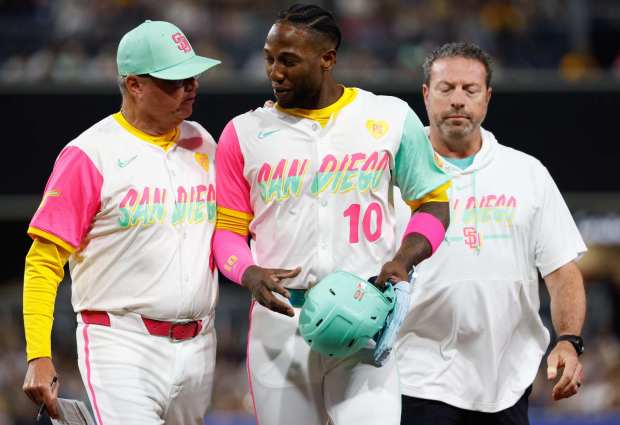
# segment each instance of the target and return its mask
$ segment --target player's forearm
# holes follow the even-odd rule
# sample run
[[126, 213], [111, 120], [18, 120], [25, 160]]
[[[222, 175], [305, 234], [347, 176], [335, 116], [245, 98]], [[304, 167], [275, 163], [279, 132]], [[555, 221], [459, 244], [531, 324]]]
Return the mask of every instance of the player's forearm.
[[550, 294], [550, 301], [553, 325], [557, 335], [570, 334], [580, 336], [585, 318], [586, 308], [586, 299], [582, 276], [578, 268], [574, 262], [570, 262], [551, 273], [544, 278]]
[[248, 267], [255, 264], [249, 247], [247, 243], [247, 238], [229, 230], [217, 229], [214, 236], [213, 247], [216, 263], [219, 270], [230, 280], [241, 285], [243, 276]]
[[64, 277], [64, 265], [68, 259], [69, 253], [53, 243], [37, 239], [33, 243], [26, 257], [24, 279], [23, 302], [23, 314], [26, 343], [27, 361], [41, 357], [51, 357], [51, 333], [53, 321], [54, 307], [58, 285]]
[[[402, 264], [406, 270], [410, 270], [412, 266], [416, 265], [425, 259], [431, 256], [440, 240], [442, 240], [449, 223], [449, 208], [447, 202], [431, 202], [421, 205], [412, 217], [413, 231], [405, 236], [398, 251], [393, 259]], [[420, 229], [415, 226], [416, 214], [428, 214], [436, 219], [434, 223], [429, 224], [435, 229], [424, 228], [424, 230]]]
[[425, 259], [431, 256], [432, 252], [431, 246], [428, 240], [419, 234], [413, 233], [404, 238], [399, 249], [395, 255], [393, 260], [401, 263], [406, 270], [410, 270], [413, 266], [418, 264]]

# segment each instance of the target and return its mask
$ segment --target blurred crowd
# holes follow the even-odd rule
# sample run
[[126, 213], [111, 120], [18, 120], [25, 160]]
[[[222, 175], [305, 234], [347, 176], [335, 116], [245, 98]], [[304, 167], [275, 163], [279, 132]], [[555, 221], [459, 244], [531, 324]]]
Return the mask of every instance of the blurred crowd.
[[[572, 424], [620, 424], [620, 261], [620, 215], [575, 217], [590, 250], [578, 262], [585, 276], [588, 301], [586, 325], [583, 333], [586, 344], [586, 352], [582, 358], [585, 371], [584, 384], [578, 396], [559, 402], [551, 401], [552, 384], [546, 380], [546, 368], [544, 359], [534, 385], [530, 401], [533, 425], [564, 423], [569, 416]], [[246, 290], [230, 283], [222, 283], [216, 318], [218, 349], [215, 383], [211, 415], [206, 424], [252, 424], [252, 404], [245, 367], [245, 352], [248, 321], [249, 296]], [[21, 314], [21, 283], [17, 277], [14, 281], [0, 283], [0, 321], [4, 324], [0, 329], [0, 425], [26, 425], [35, 423], [36, 408], [21, 391], [26, 367]], [[53, 339], [54, 358], [60, 377], [61, 397], [88, 400], [76, 367], [75, 328], [75, 317], [70, 304], [70, 282], [60, 284], [56, 305]], [[541, 315], [546, 325], [551, 329], [549, 299], [543, 284], [541, 284]], [[597, 422], [591, 419], [598, 415], [607, 415], [604, 421]], [[542, 416], [563, 418], [555, 422]]]
[[[420, 66], [425, 56], [435, 47], [447, 41], [462, 40], [478, 43], [495, 57], [499, 79], [542, 72], [569, 80], [595, 79], [602, 77], [620, 78], [620, 3], [616, 0], [318, 0], [314, 2], [333, 10], [343, 30], [344, 42], [339, 55], [339, 70], [344, 78], [360, 79], [380, 83], [398, 78], [421, 78]], [[223, 80], [264, 80], [262, 45], [266, 34], [278, 12], [293, 1], [273, 0], [177, 0], [169, 3], [151, 0], [0, 0], [0, 83], [65, 83], [110, 84], [116, 80], [115, 49], [122, 34], [146, 19], [171, 21], [179, 26], [191, 40], [195, 49], [202, 54], [221, 59], [224, 63], [208, 77]]]

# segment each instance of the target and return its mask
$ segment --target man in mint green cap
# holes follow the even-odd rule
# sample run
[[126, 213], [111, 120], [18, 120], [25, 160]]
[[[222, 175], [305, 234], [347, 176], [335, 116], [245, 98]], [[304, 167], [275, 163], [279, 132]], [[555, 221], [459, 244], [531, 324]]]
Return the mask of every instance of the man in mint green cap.
[[72, 280], [72, 304], [77, 316], [78, 365], [98, 424], [202, 424], [211, 397], [216, 347], [213, 319], [218, 287], [210, 243], [215, 223], [215, 141], [199, 123], [188, 121], [196, 98], [199, 75], [220, 62], [197, 55], [181, 30], [168, 22], [146, 21], [123, 36], [118, 48], [117, 60], [122, 98], [122, 110], [101, 120], [65, 146], [57, 158], [40, 205], [27, 230], [34, 242], [26, 258], [24, 286], [24, 317], [28, 366], [23, 389], [35, 403], [44, 405], [50, 416], [58, 418], [57, 394], [63, 378], [57, 376], [52, 360], [51, 335], [55, 297], [68, 261]]
[[196, 55], [191, 45], [183, 33], [175, 26], [166, 22], [148, 20], [126, 34], [120, 41], [117, 54], [117, 62], [123, 99], [122, 113], [129, 122], [141, 130], [156, 136], [160, 136], [178, 126], [182, 121], [190, 116], [198, 85], [197, 77], [203, 72], [220, 63], [220, 61]]

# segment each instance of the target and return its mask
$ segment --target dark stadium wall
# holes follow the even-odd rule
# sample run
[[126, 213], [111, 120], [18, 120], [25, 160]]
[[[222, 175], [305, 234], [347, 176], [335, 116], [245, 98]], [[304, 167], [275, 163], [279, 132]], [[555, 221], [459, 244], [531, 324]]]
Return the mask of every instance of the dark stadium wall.
[[[516, 92], [494, 93], [485, 126], [495, 133], [500, 142], [524, 151], [537, 157], [547, 166], [562, 191], [620, 191], [620, 180], [613, 171], [618, 168], [617, 159], [619, 140], [613, 126], [619, 122], [620, 92], [538, 92], [532, 93]], [[98, 120], [119, 109], [120, 94], [0, 94], [0, 112], [4, 126], [4, 160], [1, 168], [0, 195], [41, 193], [56, 156], [64, 145]], [[234, 116], [261, 105], [270, 94], [210, 93], [204, 92], [199, 95], [192, 119], [200, 122], [217, 138], [227, 121]], [[427, 122], [421, 96], [417, 93], [385, 93], [396, 95], [408, 101], [423, 121]]]

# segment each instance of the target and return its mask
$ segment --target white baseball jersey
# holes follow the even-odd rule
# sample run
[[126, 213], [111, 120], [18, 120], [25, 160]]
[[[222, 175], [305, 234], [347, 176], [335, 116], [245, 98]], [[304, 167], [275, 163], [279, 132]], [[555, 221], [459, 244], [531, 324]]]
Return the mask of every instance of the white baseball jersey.
[[[400, 243], [395, 231], [395, 211], [391, 196], [392, 182], [399, 186], [405, 200], [416, 200], [448, 182], [449, 178], [434, 162], [432, 148], [417, 117], [404, 101], [391, 97], [380, 96], [358, 89], [346, 89], [351, 101], [333, 114], [324, 127], [314, 120], [289, 114], [274, 108], [261, 108], [234, 118], [224, 130], [218, 146], [218, 209], [223, 208], [228, 214], [251, 218], [249, 229], [252, 236], [252, 252], [259, 267], [301, 267], [301, 272], [295, 279], [286, 279], [285, 286], [292, 288], [305, 288], [338, 268], [366, 278], [378, 274], [383, 263], [391, 259], [395, 249]], [[379, 369], [372, 364], [368, 350], [346, 359], [331, 359], [312, 351], [297, 331], [300, 309], [296, 309], [294, 318], [275, 313], [258, 304], [253, 304], [248, 342], [248, 371], [258, 421], [265, 425], [283, 425], [291, 423], [291, 417], [298, 425], [314, 425], [320, 423], [369, 425], [374, 424], [396, 425], [400, 423], [400, 395], [395, 361]]]
[[444, 241], [435, 254], [418, 266], [411, 310], [401, 329], [401, 336], [396, 346], [402, 389], [404, 395], [441, 401], [460, 408], [486, 412], [496, 412], [514, 405], [534, 379], [549, 341], [549, 335], [539, 316], [539, 287], [538, 272], [545, 276], [578, 257], [586, 248], [562, 196], [546, 168], [535, 158], [499, 144], [490, 132], [482, 130], [482, 146], [471, 165], [463, 170], [445, 161], [441, 165], [453, 178], [449, 192], [451, 221]]
[[118, 112], [104, 119], [87, 130], [66, 146], [59, 156], [47, 184], [43, 201], [30, 224], [29, 233], [45, 237], [75, 250], [69, 261], [72, 280], [72, 302], [75, 311], [89, 310], [138, 313], [150, 318], [166, 320], [203, 318], [211, 314], [217, 298], [217, 274], [210, 257], [210, 243], [216, 218], [214, 156], [216, 143], [203, 127], [194, 122], [185, 121], [178, 127], [175, 144], [167, 151], [147, 141], [157, 139], [131, 127]]
[[218, 207], [251, 216], [252, 251], [258, 265], [265, 267], [301, 267], [301, 274], [287, 282], [289, 288], [305, 288], [336, 269], [352, 272], [365, 278], [378, 274], [382, 264], [389, 259], [400, 242], [396, 235], [394, 206], [391, 200], [391, 180], [399, 187], [405, 200], [416, 200], [449, 181], [449, 177], [434, 163], [432, 148], [418, 118], [403, 100], [387, 96], [380, 96], [355, 88], [357, 97], [323, 127], [314, 120], [294, 116], [273, 108], [260, 108], [234, 118], [223, 132], [218, 149], [219, 190]]

